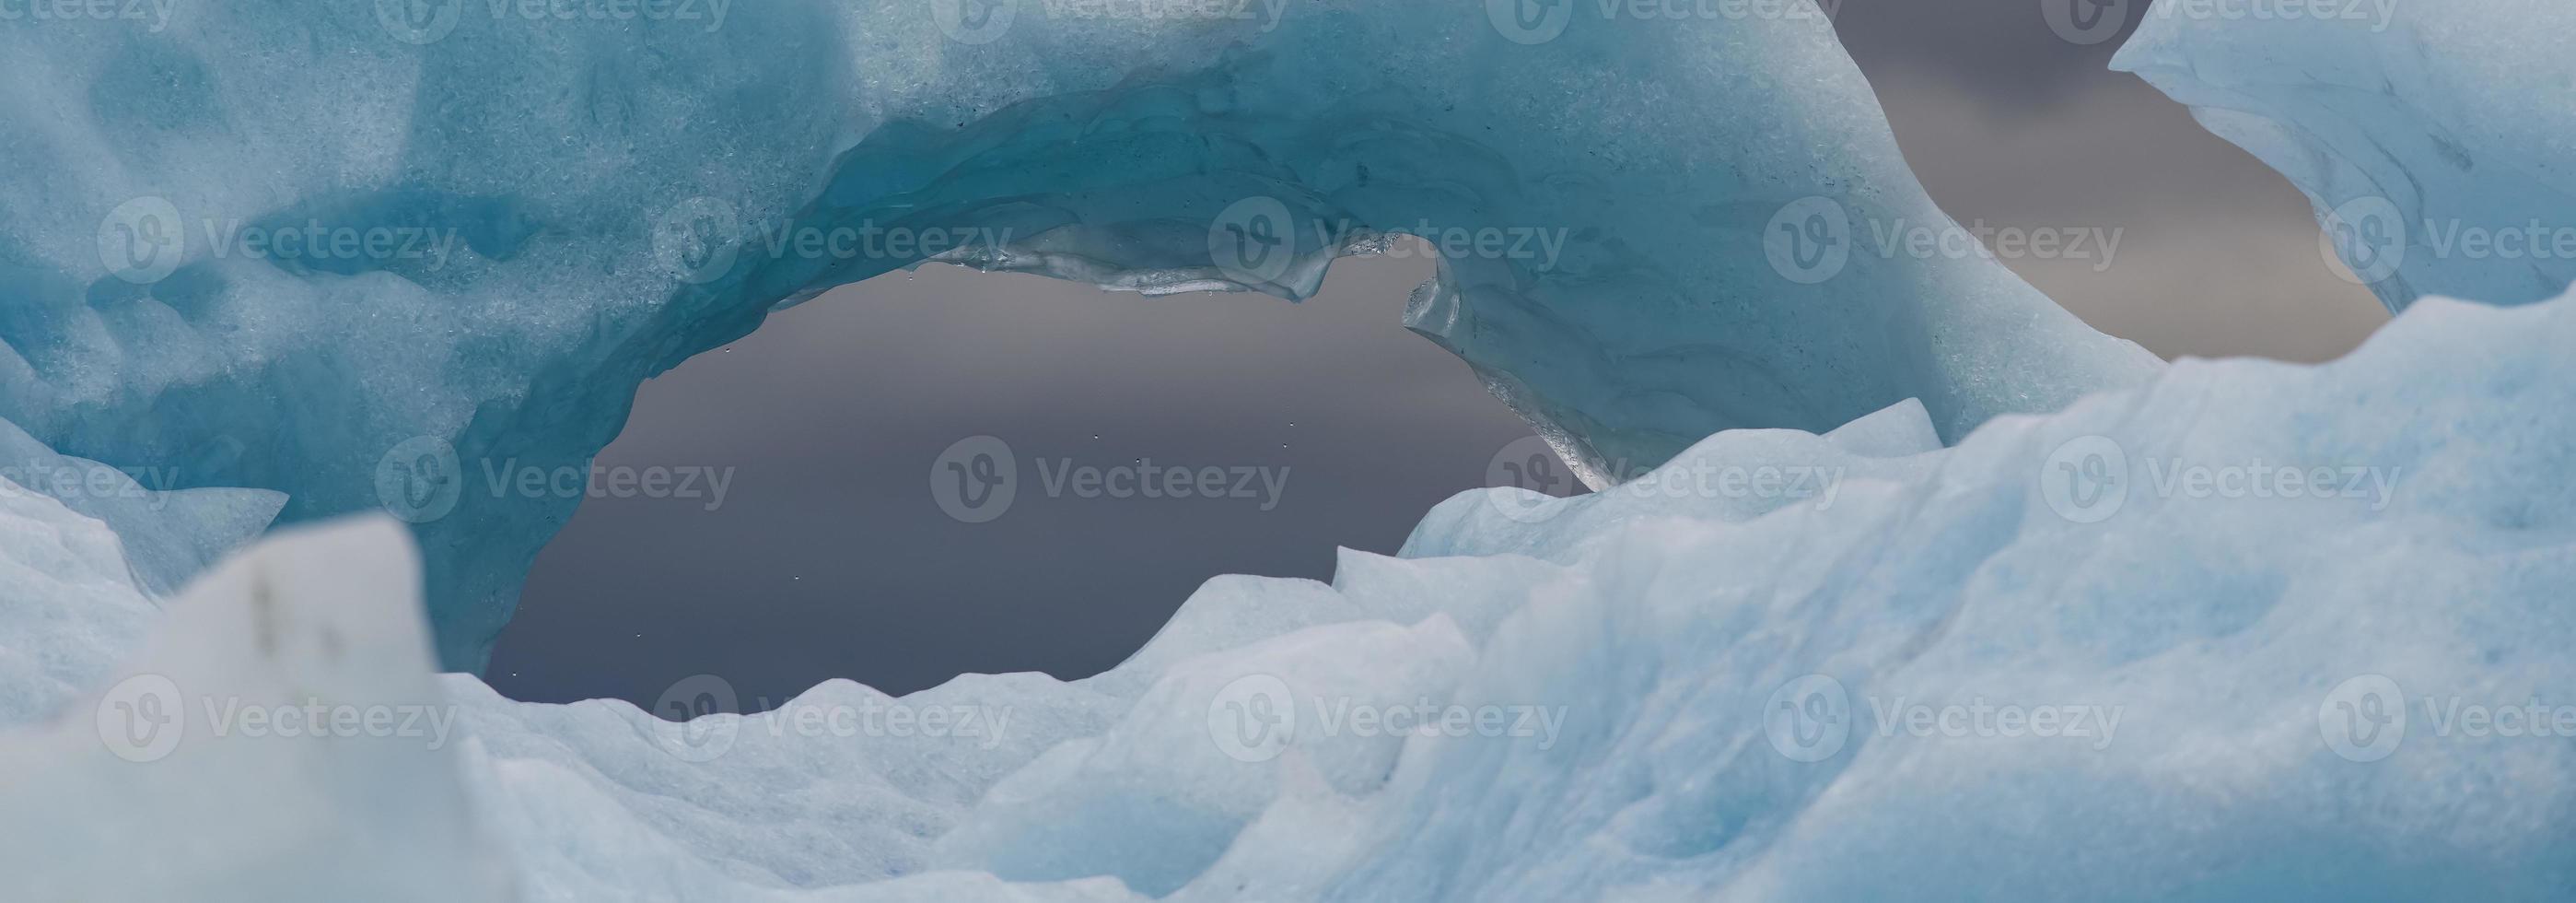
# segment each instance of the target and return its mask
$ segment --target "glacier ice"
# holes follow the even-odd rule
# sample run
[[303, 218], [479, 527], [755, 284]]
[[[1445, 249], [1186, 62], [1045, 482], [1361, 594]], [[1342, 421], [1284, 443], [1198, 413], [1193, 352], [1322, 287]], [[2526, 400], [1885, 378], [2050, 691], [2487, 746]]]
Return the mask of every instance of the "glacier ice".
[[1596, 485], [1655, 464], [1722, 427], [1793, 427], [1817, 432], [1913, 397], [1948, 439], [1999, 413], [2052, 410], [2086, 391], [2135, 385], [2160, 365], [2135, 345], [2094, 333], [1992, 261], [1869, 246], [1882, 225], [1946, 225], [1904, 164], [1868, 89], [1820, 15], [1727, 16], [1644, 22], [1561, 3], [1527, 27], [1508, 3], [1345, 0], [1260, 5], [1258, 18], [1118, 17], [1094, 5], [929, 1], [641, 4], [631, 17], [553, 16], [560, 4], [290, 2], [150, 5], [161, 17], [0, 22], [1, 128], [0, 415], [65, 454], [286, 494], [285, 523], [385, 507], [417, 523], [443, 663], [477, 669], [516, 604], [518, 582], [579, 493], [522, 495], [488, 482], [485, 465], [578, 466], [617, 434], [640, 381], [753, 329], [775, 307], [924, 260], [1035, 272], [1146, 292], [1238, 287], [1296, 298], [1314, 290], [1326, 261], [1414, 232], [1447, 252], [1436, 277], [1404, 305], [1404, 324], [1460, 355]]
[[[338, 901], [369, 900], [462, 903], [511, 900], [517, 876], [476, 820], [445, 741], [455, 719], [437, 684], [419, 600], [416, 556], [398, 524], [381, 519], [272, 541], [207, 573], [174, 602], [147, 642], [107, 652], [133, 656], [107, 683], [85, 689], [63, 717], [0, 738], [0, 867], [12, 900]], [[0, 553], [67, 578], [91, 575], [89, 604], [133, 603], [94, 579], [123, 556], [90, 544], [67, 556]], [[40, 655], [98, 637], [42, 626], [10, 633], [5, 645]], [[17, 595], [60, 593], [40, 583], [10, 581], [11, 609], [25, 604]], [[16, 527], [66, 518], [58, 507], [0, 521]], [[99, 615], [70, 608], [66, 621], [79, 622]]]
[[[1620, 488], [1562, 500], [1504, 487], [1460, 494], [1432, 510], [1396, 557], [1344, 551], [1332, 582], [1231, 577], [1212, 581], [1131, 661], [1092, 679], [976, 675], [900, 699], [834, 681], [773, 712], [666, 722], [622, 702], [511, 703], [466, 674], [437, 678], [457, 727], [445, 749], [188, 736], [166, 762], [122, 763], [94, 717], [116, 694], [80, 693], [49, 724], [0, 735], [0, 872], [57, 887], [145, 888], [153, 878], [55, 850], [15, 800], [60, 800], [28, 775], [157, 780], [144, 795], [81, 784], [92, 819], [231, 819], [234, 768], [303, 799], [279, 762], [399, 790], [383, 809], [287, 808], [200, 847], [274, 855], [267, 836], [327, 839], [352, 871], [387, 854], [374, 839], [426, 835], [396, 867], [499, 849], [522, 899], [816, 900], [2561, 900], [2576, 883], [2576, 623], [2565, 602], [2576, 572], [2576, 421], [2547, 415], [2576, 403], [2576, 297], [2516, 308], [2424, 299], [2346, 359], [2325, 365], [2183, 360], [2137, 389], [2094, 395], [2056, 414], [1999, 416], [1945, 449], [1920, 405], [1899, 404], [1826, 435], [1783, 429], [1722, 431]], [[265, 700], [288, 678], [333, 702], [423, 700], [428, 665], [408, 583], [354, 565], [403, 558], [400, 533], [379, 522], [280, 537], [192, 590], [129, 674], [166, 673]], [[114, 547], [64, 554], [0, 546], [0, 561], [66, 575], [116, 572]], [[258, 574], [272, 575], [281, 657], [256, 656]], [[317, 657], [321, 625], [396, 654]], [[40, 499], [0, 523], [94, 524]], [[931, 711], [981, 712], [986, 730], [926, 729]], [[41, 630], [0, 635], [0, 647], [86, 642]], [[1829, 490], [1731, 475], [1829, 474]], [[475, 836], [453, 834], [455, 798], [473, 802]], [[461, 868], [457, 900], [499, 885]]]
[[[1892, 257], [1855, 244], [1815, 282], [1833, 217], [1937, 219], [1820, 21], [1718, 18], [1623, 30], [1586, 5], [1304, 3], [1263, 21], [1055, 20], [1051, 7], [796, 3], [700, 7], [716, 20], [532, 20], [504, 5], [288, 3], [166, 6], [160, 21], [5, 21], [0, 190], [0, 602], [0, 887], [30, 899], [375, 900], [2564, 900], [2576, 892], [2576, 633], [2576, 421], [2576, 306], [2558, 262], [2430, 252], [2433, 228], [2339, 248], [2400, 316], [2348, 359], [2324, 365], [2153, 360], [2084, 328], [1989, 262]], [[1391, 233], [1561, 228], [1561, 258], [1455, 253], [1405, 307], [1405, 323], [1461, 355], [1590, 475], [1600, 492], [1561, 500], [1505, 487], [1462, 494], [1431, 510], [1395, 557], [1344, 551], [1332, 582], [1220, 577], [1121, 667], [1085, 680], [978, 674], [899, 699], [837, 680], [760, 715], [727, 714], [721, 678], [691, 678], [655, 706], [516, 703], [435, 664], [476, 664], [536, 546], [575, 500], [467, 492], [477, 460], [573, 463], [614, 434], [637, 382], [825, 288], [930, 258], [1157, 292], [1219, 287], [1301, 296], [1333, 254], [1370, 252]], [[2564, 14], [2506, 0], [2468, 0], [2366, 26], [2151, 16], [2120, 59], [2301, 184], [2333, 233], [2422, 222], [2500, 230], [2566, 210], [2564, 128], [2545, 103], [2568, 75], [2547, 39]], [[929, 254], [786, 253], [748, 233], [787, 221], [1011, 237]], [[1287, 220], [1294, 253], [1257, 265], [1224, 252], [1226, 229]], [[277, 254], [304, 229], [396, 241], [380, 253]], [[265, 527], [383, 506], [401, 515], [285, 530], [170, 590]]]
[[2114, 60], [2114, 68], [2134, 72], [2193, 110], [2198, 121], [2287, 176], [2311, 199], [2335, 255], [2394, 312], [2427, 293], [2511, 305], [2556, 297], [2576, 280], [2576, 177], [2567, 167], [2576, 154], [2576, 52], [2576, 5], [2528, 0], [2452, 0], [2440, 3], [2329, 3], [2304, 16], [2219, 15], [2226, 5], [2158, 3]]

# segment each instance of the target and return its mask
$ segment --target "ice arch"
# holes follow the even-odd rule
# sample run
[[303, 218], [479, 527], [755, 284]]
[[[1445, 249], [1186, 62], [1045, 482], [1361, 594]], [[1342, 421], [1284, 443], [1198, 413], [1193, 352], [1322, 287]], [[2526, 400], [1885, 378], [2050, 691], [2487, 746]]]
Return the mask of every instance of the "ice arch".
[[[387, 504], [417, 521], [444, 661], [473, 669], [509, 615], [528, 561], [578, 500], [496, 486], [491, 466], [573, 466], [614, 437], [640, 380], [756, 327], [768, 310], [920, 259], [918, 255], [775, 252], [760, 236], [776, 225], [987, 230], [1008, 240], [950, 253], [949, 260], [1156, 291], [1235, 286], [1297, 298], [1330, 260], [1392, 230], [1560, 237], [1545, 259], [1502, 251], [1453, 255], [1405, 307], [1405, 324], [1457, 353], [1597, 482], [1659, 462], [1721, 427], [1784, 426], [1820, 430], [1916, 396], [1948, 439], [1997, 413], [2053, 408], [2086, 391], [2136, 383], [2157, 366], [2140, 348], [2093, 332], [1989, 260], [1915, 256], [1885, 236], [1948, 226], [1904, 166], [1873, 97], [1819, 16], [1635, 19], [1591, 5], [1323, 0], [1198, 21], [1022, 2], [674, 4], [610, 21], [470, 2], [296, 3], [179, 5], [168, 20], [52, 21], [0, 29], [13, 77], [0, 91], [0, 342], [0, 414], [67, 454], [172, 469], [192, 484], [283, 489], [290, 522]], [[1218, 260], [1216, 235], [1263, 210], [1286, 258]], [[242, 235], [309, 233], [295, 255]]]

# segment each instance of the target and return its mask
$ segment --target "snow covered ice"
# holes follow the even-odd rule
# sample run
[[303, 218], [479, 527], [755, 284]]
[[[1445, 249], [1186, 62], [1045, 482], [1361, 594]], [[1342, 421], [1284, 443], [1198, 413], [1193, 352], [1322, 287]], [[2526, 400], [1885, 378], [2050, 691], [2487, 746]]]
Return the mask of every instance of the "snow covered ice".
[[[771, 713], [667, 723], [623, 703], [515, 704], [463, 674], [440, 678], [454, 737], [284, 748], [341, 764], [310, 773], [461, 791], [478, 815], [470, 840], [411, 813], [436, 793], [383, 809], [302, 812], [351, 832], [346, 873], [502, 848], [524, 899], [1197, 900], [2561, 899], [2576, 874], [2575, 697], [2565, 590], [2576, 578], [2576, 500], [2567, 482], [2576, 424], [2540, 415], [2576, 403], [2576, 299], [2511, 309], [2427, 299], [2348, 359], [2316, 368], [2253, 361], [2181, 362], [2141, 389], [2093, 396], [2056, 415], [2001, 417], [1944, 450], [1918, 407], [1903, 404], [1830, 435], [1756, 429], [1716, 434], [1640, 481], [1578, 499], [1537, 499], [1509, 487], [1459, 495], [1431, 512], [1397, 558], [1345, 552], [1332, 584], [1242, 577], [1212, 581], [1127, 665], [1086, 681], [975, 675], [900, 700], [834, 681]], [[400, 534], [379, 522], [283, 537], [177, 602], [156, 650], [211, 646], [209, 664], [126, 667], [190, 681], [175, 693], [247, 693], [323, 664], [300, 650], [272, 666], [209, 630], [252, 573], [303, 574], [294, 561], [403, 558]], [[111, 758], [94, 692], [0, 748], [12, 800], [85, 781], [178, 774]], [[406, 582], [317, 564], [309, 582], [278, 584], [279, 624], [345, 617], [349, 636], [426, 649]], [[152, 823], [231, 823], [227, 772], [268, 763], [191, 723], [168, 763], [201, 763], [158, 793], [91, 799]], [[151, 877], [15, 836], [6, 871], [144, 900]], [[426, 652], [289, 683], [352, 705], [418, 702]], [[1736, 467], [1830, 473], [1832, 492], [1736, 493], [1720, 477]], [[10, 546], [11, 564], [69, 575], [116, 572], [114, 545], [81, 553]], [[2062, 475], [2071, 450], [2117, 454], [2123, 493], [2086, 498]], [[8, 636], [13, 650], [87, 642], [75, 621]], [[954, 713], [955, 730], [893, 732], [895, 710]], [[91, 523], [39, 500], [4, 523]], [[261, 831], [299, 831], [266, 822], [221, 834], [256, 852]]]
[[2556, 297], [2576, 276], [2576, 175], [2568, 172], [2576, 125], [2567, 110], [2576, 82], [2576, 6], [2530, 0], [2455, 0], [2439, 3], [2385, 2], [2322, 5], [2314, 18], [2193, 15], [2189, 4], [2159, 4], [2115, 59], [2113, 67], [2136, 73], [2192, 109], [2198, 121], [2280, 171], [2310, 197], [2332, 251], [2394, 311], [2429, 293], [2511, 305]]
[[[2559, 262], [2450, 254], [2416, 230], [2375, 290], [2402, 314], [2351, 357], [2327, 365], [2155, 360], [2086, 328], [1991, 262], [1784, 249], [1824, 214], [1938, 221], [1824, 22], [1714, 18], [1652, 31], [1490, 17], [1482, 4], [1296, 3], [1269, 20], [1206, 22], [968, 18], [946, 5], [777, 3], [618, 23], [495, 18], [490, 5], [175, 4], [162, 21], [0, 26], [12, 78], [0, 90], [0, 342], [0, 775], [0, 886], [33, 899], [136, 900], [2562, 900], [2576, 894], [2576, 417], [2576, 307]], [[637, 381], [753, 328], [770, 309], [928, 257], [1159, 293], [1222, 286], [1300, 297], [1334, 254], [1366, 251], [1387, 232], [1503, 229], [1567, 225], [1558, 257], [1456, 256], [1406, 306], [1406, 324], [1457, 352], [1597, 482], [1590, 496], [1466, 492], [1429, 511], [1396, 557], [1344, 551], [1333, 580], [1214, 579], [1123, 666], [1087, 680], [976, 674], [904, 698], [828, 681], [774, 712], [667, 721], [622, 702], [514, 703], [468, 674], [508, 615], [525, 565], [575, 499], [494, 498], [409, 470], [417, 460], [580, 461], [617, 432]], [[2151, 17], [2120, 58], [2308, 190], [2332, 235], [2355, 199], [2382, 197], [2400, 218], [2491, 227], [2570, 213], [2560, 8], [2475, 0], [2362, 26]], [[773, 254], [761, 229], [795, 221], [992, 235], [934, 253]], [[229, 228], [383, 232], [385, 255], [248, 255]], [[1209, 236], [1284, 219], [1296, 253], [1254, 263]], [[663, 700], [691, 713], [732, 691], [712, 677]], [[1618, 486], [1598, 479], [1615, 459], [1662, 465]], [[2367, 277], [2383, 244], [2338, 248]]]

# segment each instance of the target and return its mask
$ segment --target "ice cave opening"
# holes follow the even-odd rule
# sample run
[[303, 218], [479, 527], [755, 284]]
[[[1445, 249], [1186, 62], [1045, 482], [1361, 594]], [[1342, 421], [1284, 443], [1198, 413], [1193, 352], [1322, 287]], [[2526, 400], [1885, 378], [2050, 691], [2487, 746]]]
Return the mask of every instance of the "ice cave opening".
[[[1495, 399], [1459, 359], [1398, 326], [1405, 297], [1435, 272], [1430, 244], [1405, 238], [1379, 254], [1337, 260], [1317, 295], [1296, 304], [1257, 294], [1137, 295], [1057, 280], [936, 265], [882, 275], [776, 314], [758, 330], [644, 383], [621, 434], [587, 468], [579, 508], [539, 554], [485, 676], [505, 696], [544, 703], [618, 697], [648, 710], [668, 688], [701, 673], [725, 677], [742, 711], [766, 711], [823, 681], [841, 677], [900, 695], [967, 673], [1045, 672], [1064, 680], [1091, 676], [1131, 656], [1204, 581], [1230, 573], [1332, 580], [1337, 546], [1392, 555], [1424, 511], [1459, 491], [1504, 483], [1567, 494], [1580, 488], [1523, 421]], [[992, 486], [956, 482], [984, 436], [1004, 450]]]

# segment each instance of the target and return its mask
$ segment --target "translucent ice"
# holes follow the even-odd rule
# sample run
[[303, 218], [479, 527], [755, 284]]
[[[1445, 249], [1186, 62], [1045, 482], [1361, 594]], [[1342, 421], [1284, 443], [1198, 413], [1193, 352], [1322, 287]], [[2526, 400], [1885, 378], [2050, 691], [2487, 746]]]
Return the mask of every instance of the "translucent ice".
[[[1230, 577], [1211, 582], [1129, 663], [1091, 680], [973, 676], [898, 700], [835, 681], [774, 712], [666, 722], [623, 703], [513, 704], [463, 674], [440, 679], [481, 839], [456, 837], [454, 762], [422, 741], [326, 743], [191, 733], [165, 761], [118, 762], [130, 682], [79, 697], [53, 725], [0, 738], [0, 871], [39, 888], [148, 888], [213, 863], [266, 862], [272, 837], [331, 845], [326, 881], [383, 861], [382, 838], [413, 840], [385, 880], [406, 881], [461, 850], [501, 849], [520, 894], [535, 900], [1992, 900], [2563, 900], [2576, 872], [2576, 625], [2565, 594], [2576, 578], [2576, 421], [2540, 415], [2576, 404], [2576, 298], [2515, 308], [2421, 301], [2349, 358], [2329, 365], [2182, 361], [2139, 389], [2093, 396], [2056, 415], [1999, 417], [1944, 450], [1919, 406], [1899, 405], [1825, 436], [1790, 430], [1725, 431], [1638, 480], [1571, 500], [1495, 488], [1460, 495], [1432, 510], [1397, 558], [1345, 552], [1333, 583]], [[404, 566], [396, 532], [365, 525], [277, 544], [225, 568], [174, 606], [162, 638], [129, 669], [272, 701], [284, 679], [328, 702], [401, 704], [431, 699], [404, 580], [358, 579], [360, 564]], [[201, 845], [130, 875], [63, 841], [102, 824], [152, 839], [196, 829]], [[313, 877], [287, 868], [204, 871], [245, 899], [292, 899]], [[731, 690], [712, 677], [673, 687], [670, 714], [699, 711]], [[0, 509], [0, 528], [67, 513]], [[253, 786], [294, 805], [234, 803]]]
[[[398, 524], [381, 519], [273, 541], [197, 580], [138, 649], [100, 649], [130, 662], [47, 724], [0, 738], [0, 870], [12, 899], [120, 901], [409, 901], [465, 903], [510, 900], [515, 871], [476, 823], [448, 749], [455, 717], [433, 681], [416, 557]], [[0, 637], [0, 649], [58, 646], [83, 638], [41, 623]], [[113, 570], [115, 549], [85, 545], [66, 578]], [[43, 583], [12, 581], [11, 594], [57, 591]], [[113, 603], [115, 592], [101, 588], [86, 602]], [[0, 525], [23, 526], [29, 518], [9, 511]]]
[[2312, 200], [2333, 252], [2394, 311], [2429, 293], [2510, 305], [2557, 297], [2576, 275], [2576, 106], [2576, 5], [2528, 0], [2453, 0], [2437, 3], [2389, 2], [2323, 4], [2297, 16], [2219, 15], [2239, 4], [2157, 3], [2114, 61], [2191, 107], [2203, 124], [2285, 174]]
[[1444, 254], [1439, 277], [1404, 305], [1405, 324], [1460, 355], [1598, 486], [1730, 426], [1828, 428], [1911, 397], [1952, 440], [1996, 413], [2053, 409], [2085, 391], [2136, 384], [2158, 365], [2136, 346], [2092, 332], [1989, 259], [1876, 246], [1876, 235], [1948, 225], [1903, 164], [1872, 95], [1813, 5], [1758, 15], [1643, 19], [1604, 5], [1357, 0], [1239, 5], [1243, 15], [1129, 15], [1130, 4], [911, 1], [645, 4], [617, 17], [598, 4], [288, 2], [128, 4], [139, 16], [0, 21], [0, 324], [0, 414], [65, 453], [182, 473], [190, 484], [284, 490], [289, 523], [384, 506], [417, 523], [444, 662], [476, 668], [514, 607], [521, 575], [580, 493], [520, 491], [489, 476], [494, 467], [576, 468], [618, 432], [639, 381], [752, 329], [775, 307], [928, 258], [1154, 292], [1237, 287], [1297, 298], [1315, 289], [1326, 260], [1414, 232]]

